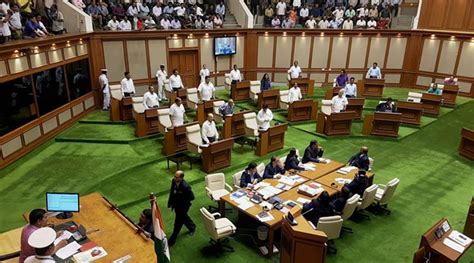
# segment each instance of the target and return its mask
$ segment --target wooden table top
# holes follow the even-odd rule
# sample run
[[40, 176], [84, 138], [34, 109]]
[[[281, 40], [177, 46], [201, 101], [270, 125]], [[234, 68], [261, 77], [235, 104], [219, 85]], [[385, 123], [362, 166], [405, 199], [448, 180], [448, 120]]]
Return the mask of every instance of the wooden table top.
[[[342, 189], [343, 185], [336, 182], [336, 178], [353, 179], [356, 174], [357, 174], [358, 170], [359, 169], [355, 169], [345, 175], [337, 172], [338, 171], [334, 171], [316, 179], [315, 181], [321, 184], [335, 189], [339, 191]], [[367, 177], [371, 180], [375, 174], [371, 172], [367, 172]], [[332, 183], [335, 183], [335, 186], [331, 186]]]
[[0, 234], [0, 255], [4, 255], [17, 252], [20, 251], [21, 235], [21, 234], [23, 227], [15, 229]]
[[[87, 231], [94, 231], [86, 235], [89, 239], [105, 249], [108, 255], [96, 261], [99, 262], [110, 262], [124, 256], [129, 255], [132, 257], [130, 262], [156, 262], [156, 257], [154, 249], [154, 242], [143, 235], [138, 233], [135, 229], [119, 212], [110, 209], [110, 205], [102, 197], [99, 193], [93, 193], [88, 195], [80, 197], [80, 202], [81, 208], [79, 213], [74, 213], [73, 217], [65, 220], [54, 218], [50, 218], [48, 223], [61, 224], [71, 221], [84, 226]], [[23, 216], [28, 219], [28, 212]]]
[[331, 160], [330, 163], [324, 164], [326, 163], [311, 163], [316, 167], [315, 171], [302, 171], [298, 173], [298, 174], [311, 180], [313, 180], [323, 176], [327, 174], [337, 170], [345, 165], [345, 164], [335, 161]]

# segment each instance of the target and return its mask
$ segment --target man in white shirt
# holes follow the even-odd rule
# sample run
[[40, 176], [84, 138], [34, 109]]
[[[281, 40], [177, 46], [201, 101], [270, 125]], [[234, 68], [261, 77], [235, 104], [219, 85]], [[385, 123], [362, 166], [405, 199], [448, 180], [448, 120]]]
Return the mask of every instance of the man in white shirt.
[[143, 97], [143, 104], [145, 109], [158, 108], [159, 106], [158, 96], [156, 92], [154, 92], [154, 87], [150, 85], [148, 89], [148, 92], [145, 93]]
[[219, 135], [217, 131], [216, 126], [213, 115], [212, 113], [208, 113], [207, 119], [202, 125], [201, 136], [202, 134], [203, 143], [207, 144], [212, 143], [218, 140], [219, 136]]
[[131, 31], [132, 27], [130, 22], [127, 17], [128, 16], [124, 16], [124, 20], [122, 20], [119, 24], [119, 29], [123, 31]]
[[347, 99], [348, 98], [353, 98], [357, 97], [357, 87], [355, 83], [355, 79], [356, 78], [352, 77], [350, 78], [350, 82], [345, 85], [344, 89], [344, 93]]
[[311, 29], [315, 29], [317, 25], [317, 23], [313, 16], [309, 16], [311, 17], [306, 21], [305, 26], [306, 28]]
[[301, 69], [298, 65], [298, 61], [294, 61], [293, 65], [288, 71], [288, 72], [290, 75], [291, 79], [297, 78], [301, 77], [301, 73], [302, 73]]
[[131, 78], [130, 74], [128, 71], [124, 73], [125, 79], [124, 77], [121, 81], [121, 86], [122, 94], [123, 96], [128, 97], [133, 96], [135, 93], [135, 89], [133, 81]]
[[165, 81], [167, 77], [167, 73], [164, 65], [160, 65], [160, 69], [156, 72], [156, 76], [158, 85], [158, 97], [160, 101], [167, 98], [166, 97], [164, 87], [164, 81]]
[[107, 76], [107, 69], [103, 69], [101, 70], [101, 74], [99, 77], [99, 82], [103, 95], [103, 108], [101, 108], [105, 111], [109, 109], [110, 105], [110, 95], [109, 84]]
[[336, 20], [340, 20], [343, 19], [344, 15], [344, 11], [340, 5], [336, 10], [334, 10], [332, 14], [333, 14]]
[[184, 88], [184, 86], [178, 71], [179, 70], [175, 69], [173, 71], [173, 76], [172, 74], [169, 78], [169, 84], [173, 91], [176, 92], [180, 89], [183, 88]]
[[116, 16], [112, 16], [112, 19], [108, 21], [107, 26], [108, 29], [112, 31], [116, 31], [118, 30], [120, 26], [120, 22], [116, 19]]
[[329, 22], [325, 16], [318, 24], [319, 28], [322, 29], [328, 29], [329, 27]]
[[159, 16], [160, 17], [162, 13], [162, 8], [160, 3], [158, 1], [155, 6], [152, 9], [152, 13], [154, 17], [154, 18], [158, 20]]
[[342, 90], [339, 90], [338, 95], [334, 96], [332, 99], [332, 112], [333, 112], [337, 113], [345, 110], [348, 103], [348, 101], [346, 97], [342, 95], [344, 95], [344, 89], [340, 89]]
[[174, 8], [175, 11], [177, 16], [182, 17], [183, 17], [186, 11], [186, 9], [184, 5], [185, 4], [181, 4], [181, 5]]
[[165, 17], [161, 19], [160, 24], [161, 28], [164, 29], [169, 29], [171, 26], [171, 24], [168, 18], [166, 17]]
[[343, 21], [342, 29], [349, 30], [353, 29], [353, 22], [348, 16], [344, 22]]
[[376, 62], [374, 62], [373, 65], [373, 67], [369, 68], [367, 74], [366, 73], [366, 78], [373, 78], [380, 79], [382, 78], [381, 71]]
[[231, 82], [232, 84], [236, 84], [238, 82], [242, 81], [242, 79], [241, 74], [239, 69], [238, 69], [236, 64], [233, 65], [233, 70], [230, 71], [230, 76]]
[[286, 9], [286, 3], [281, 0], [277, 3], [276, 7], [277, 15], [281, 17], [280, 18], [281, 20], [284, 15], [285, 17]]
[[207, 76], [210, 76], [210, 72], [207, 68], [205, 64], [203, 64], [202, 69], [200, 71], [200, 81], [202, 84], [205, 80]]
[[309, 16], [309, 9], [307, 5], [304, 6], [304, 7], [300, 9], [299, 13], [300, 19], [300, 23], [304, 25], [305, 25], [306, 22]]
[[175, 99], [175, 103], [170, 106], [170, 111], [169, 109], [170, 115], [170, 117], [172, 124], [173, 127], [179, 126], [184, 124], [184, 121], [186, 117], [185, 113], [185, 109], [183, 105], [182, 106], [181, 97], [180, 99], [179, 97]]
[[223, 2], [220, 2], [216, 7], [215, 12], [223, 18], [225, 17], [226, 10], [225, 9], [225, 4], [224, 6]]
[[356, 28], [361, 29], [367, 28], [366, 27], [366, 22], [364, 18], [359, 18], [356, 23]]
[[198, 91], [200, 95], [202, 101], [207, 101], [211, 100], [214, 96], [215, 89], [214, 85], [210, 82], [210, 77], [208, 76], [205, 77], [205, 82], [201, 83], [198, 87]]
[[176, 17], [171, 21], [171, 25], [170, 23], [172, 29], [181, 29], [182, 26], [181, 23], [177, 17]]
[[375, 17], [371, 17], [369, 21], [367, 23], [367, 28], [370, 29], [375, 29], [377, 25], [377, 23], [374, 18]]
[[133, 2], [129, 7], [127, 10], [127, 16], [131, 17], [135, 17], [133, 16], [138, 15], [138, 7], [136, 2]]
[[297, 83], [294, 83], [293, 88], [292, 86], [289, 90], [288, 97], [288, 101], [289, 103], [293, 103], [294, 101], [298, 101], [302, 99], [301, 89], [299, 88]]
[[281, 23], [280, 19], [276, 16], [274, 16], [271, 22], [272, 27], [275, 28], [280, 28]]
[[263, 105], [262, 109], [258, 112], [257, 117], [257, 121], [259, 125], [259, 129], [263, 130], [267, 130], [270, 126], [271, 121], [273, 120], [273, 116], [272, 112], [268, 107], [268, 105]]

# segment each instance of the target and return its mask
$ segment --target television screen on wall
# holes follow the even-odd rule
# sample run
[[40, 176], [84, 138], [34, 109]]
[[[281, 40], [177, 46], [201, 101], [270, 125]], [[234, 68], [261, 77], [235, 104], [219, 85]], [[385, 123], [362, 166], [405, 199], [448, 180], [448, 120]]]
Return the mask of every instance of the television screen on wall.
[[236, 54], [236, 38], [237, 37], [234, 36], [230, 37], [215, 37], [214, 40], [214, 55], [217, 56], [221, 56], [232, 55]]

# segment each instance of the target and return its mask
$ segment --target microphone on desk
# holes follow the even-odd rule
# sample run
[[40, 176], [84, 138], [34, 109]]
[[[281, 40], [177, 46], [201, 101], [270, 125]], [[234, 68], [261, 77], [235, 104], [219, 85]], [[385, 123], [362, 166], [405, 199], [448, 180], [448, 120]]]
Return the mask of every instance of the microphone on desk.
[[[288, 212], [287, 216], [285, 217], [288, 223], [293, 226], [298, 225], [298, 223], [295, 219], [293, 215], [292, 216], [291, 212]], [[301, 216], [303, 216], [312, 211], [313, 211], [314, 208], [312, 208], [307, 211], [301, 214]]]

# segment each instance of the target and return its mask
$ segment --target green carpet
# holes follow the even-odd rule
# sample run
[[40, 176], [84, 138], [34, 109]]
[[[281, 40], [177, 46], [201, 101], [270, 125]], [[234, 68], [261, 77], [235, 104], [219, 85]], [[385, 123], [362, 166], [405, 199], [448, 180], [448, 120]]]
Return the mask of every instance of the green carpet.
[[[474, 101], [459, 97], [457, 108], [444, 110], [438, 119], [423, 117], [423, 127], [412, 134], [401, 140], [391, 140], [363, 137], [321, 138], [307, 132], [315, 129], [315, 123], [297, 124], [289, 127], [285, 139], [285, 147], [295, 147], [302, 151], [310, 139], [317, 138], [325, 149], [325, 157], [345, 162], [362, 145], [367, 145], [374, 160], [375, 183], [385, 183], [395, 177], [401, 178], [401, 182], [389, 208], [393, 211], [390, 216], [371, 216], [372, 220], [359, 223], [349, 221], [344, 224], [354, 229], [354, 234], [345, 236], [335, 242], [338, 249], [337, 255], [330, 255], [327, 262], [410, 262], [419, 242], [421, 234], [440, 218], [447, 217], [455, 229], [462, 230], [471, 197], [474, 193], [474, 163], [457, 155], [461, 127], [474, 128]], [[137, 219], [141, 210], [148, 207], [147, 194], [152, 191], [159, 194], [158, 201], [162, 209], [167, 233], [172, 231], [174, 215], [166, 207], [168, 189], [175, 167], [173, 163], [167, 171], [166, 162], [161, 154], [162, 138], [148, 138], [144, 140], [131, 141], [127, 144], [62, 142], [50, 141], [0, 172], [0, 232], [24, 225], [22, 213], [36, 207], [45, 207], [44, 192], [49, 191], [79, 192], [83, 195], [93, 192], [100, 192], [122, 208], [127, 215]], [[199, 215], [199, 207], [213, 205], [206, 195], [204, 188], [204, 175], [198, 164], [193, 164], [193, 170], [187, 163], [183, 165], [187, 180], [191, 182], [196, 198], [190, 213], [198, 227], [195, 237], [186, 236], [184, 229], [176, 245], [171, 250], [172, 262], [279, 262], [278, 255], [270, 259], [262, 258], [247, 236], [240, 236], [230, 242], [237, 252], [210, 257], [204, 249], [209, 240]], [[108, 125], [104, 124], [79, 123], [62, 133], [57, 138], [104, 139], [127, 139], [133, 137], [133, 124]], [[232, 184], [231, 175], [242, 168], [250, 161], [266, 161], [271, 155], [258, 159], [249, 147], [234, 145], [232, 166], [224, 170], [228, 183]], [[107, 121], [107, 113], [95, 112], [87, 116], [86, 120]], [[386, 89], [393, 95], [407, 96], [407, 89]], [[460, 262], [467, 263], [474, 259], [474, 250], [470, 250]], [[237, 213], [230, 213], [228, 217], [235, 221]]]

